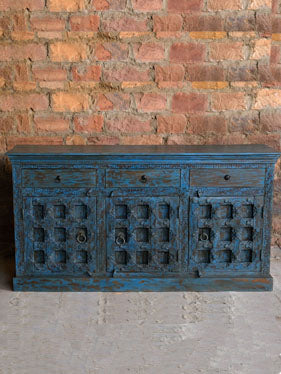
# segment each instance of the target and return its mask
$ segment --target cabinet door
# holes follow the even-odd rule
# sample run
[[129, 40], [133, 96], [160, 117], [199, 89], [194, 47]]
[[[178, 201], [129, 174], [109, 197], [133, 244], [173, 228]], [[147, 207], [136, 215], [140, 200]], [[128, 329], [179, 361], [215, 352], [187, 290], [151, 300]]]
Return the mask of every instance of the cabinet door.
[[58, 198], [56, 197], [30, 197], [24, 199], [24, 207], [23, 211], [24, 215], [25, 243], [25, 255], [26, 273], [31, 274], [55, 274], [55, 273], [75, 275], [91, 273], [95, 271], [96, 265], [96, 240], [97, 236], [96, 227], [96, 198], [89, 198], [83, 197], [79, 198], [67, 197]]
[[164, 273], [178, 271], [179, 231], [178, 217], [179, 207], [179, 199], [176, 197], [117, 197], [115, 198], [109, 198], [107, 204], [107, 271], [112, 272], [136, 272], [147, 273], [154, 272]]
[[230, 275], [232, 271], [253, 272], [257, 272], [261, 270], [262, 230], [262, 215], [263, 197], [235, 198], [237, 197], [217, 197], [205, 198], [191, 198], [190, 211], [190, 238], [189, 242], [190, 254], [190, 266], [193, 271], [197, 270], [201, 273], [211, 274], [224, 273]]

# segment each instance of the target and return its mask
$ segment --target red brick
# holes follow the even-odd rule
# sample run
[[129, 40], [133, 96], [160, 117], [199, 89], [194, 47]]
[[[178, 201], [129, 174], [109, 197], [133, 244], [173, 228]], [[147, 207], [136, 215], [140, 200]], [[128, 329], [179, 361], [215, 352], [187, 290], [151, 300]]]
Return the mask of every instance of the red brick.
[[219, 111], [230, 110], [245, 110], [246, 108], [246, 97], [244, 92], [232, 92], [230, 93], [213, 93], [212, 96], [212, 109], [215, 110]]
[[25, 133], [27, 134], [31, 132], [31, 123], [30, 118], [28, 114], [29, 113], [21, 113], [16, 116], [16, 121], [17, 131], [20, 133]]
[[45, 0], [0, 0], [0, 11], [18, 10], [27, 8], [31, 11], [43, 10], [45, 5]]
[[180, 12], [187, 13], [201, 10], [203, 6], [203, 0], [168, 0], [168, 11], [175, 12]]
[[145, 135], [133, 136], [129, 136], [122, 138], [122, 144], [131, 145], [159, 145], [163, 144], [163, 140], [162, 137], [157, 135], [152, 134], [150, 135]]
[[227, 131], [227, 122], [225, 117], [224, 116], [210, 115], [196, 115], [190, 117], [188, 123], [189, 121], [189, 124], [187, 128], [187, 133], [199, 135], [205, 135], [206, 133], [225, 134]]
[[85, 15], [81, 16], [74, 16], [70, 17], [70, 22], [71, 30], [78, 31], [94, 31], [94, 32], [98, 31], [99, 25], [100, 20], [98, 15]]
[[66, 145], [85, 145], [87, 142], [86, 138], [85, 138], [80, 135], [75, 134], [73, 135], [69, 135], [66, 139]]
[[258, 131], [259, 129], [259, 116], [258, 112], [254, 111], [255, 112], [248, 111], [250, 112], [243, 112], [235, 113], [230, 117], [229, 126], [229, 132], [234, 133], [247, 134]]
[[169, 14], [165, 16], [154, 15], [153, 19], [154, 27], [154, 31], [156, 32], [169, 31], [179, 31], [182, 29], [183, 21], [182, 17], [178, 14]]
[[206, 111], [208, 103], [207, 102], [207, 97], [205, 94], [189, 93], [175, 93], [172, 99], [172, 111], [178, 113], [186, 113], [199, 112]]
[[64, 132], [69, 130], [69, 121], [60, 117], [59, 117], [52, 115], [44, 116], [40, 116], [36, 115], [34, 119], [34, 122], [36, 126], [37, 131], [48, 132]]
[[115, 31], [116, 32], [127, 31], [140, 32], [147, 31], [149, 30], [148, 25], [148, 18], [146, 19], [129, 16], [122, 14], [118, 15], [114, 14], [103, 18], [102, 23], [102, 27], [104, 31], [111, 32]]
[[123, 10], [125, 9], [127, 0], [92, 0], [92, 6], [94, 10], [117, 10]]
[[87, 49], [85, 44], [76, 42], [75, 43], [65, 42], [57, 42], [50, 45], [50, 50], [51, 60], [60, 62], [67, 61], [76, 61], [85, 60], [87, 56]]
[[256, 27], [256, 19], [254, 14], [249, 15], [240, 15], [239, 12], [236, 14], [234, 13], [228, 16], [226, 16], [225, 21], [225, 25], [224, 27], [225, 31], [254, 31]]
[[142, 70], [137, 67], [128, 65], [114, 65], [109, 68], [104, 68], [103, 72], [103, 76], [105, 81], [116, 82], [143, 82], [150, 81], [151, 79], [149, 73], [150, 73], [149, 69]]
[[31, 26], [33, 30], [42, 31], [61, 31], [65, 30], [65, 20], [59, 17], [43, 16], [32, 16], [30, 20]]
[[270, 66], [266, 65], [259, 66], [259, 81], [263, 83], [264, 85], [269, 87], [274, 86], [280, 86], [281, 84], [281, 64], [271, 64]]
[[281, 129], [281, 112], [279, 111], [270, 112], [266, 111], [262, 111], [260, 115], [260, 117], [261, 131], [266, 132], [279, 132]]
[[14, 124], [14, 117], [12, 116], [7, 116], [5, 115], [4, 117], [0, 117], [0, 132], [3, 133], [7, 133], [13, 130]]
[[163, 0], [132, 0], [132, 4], [133, 8], [135, 11], [148, 12], [154, 11], [161, 10], [163, 6]]
[[277, 24], [273, 21], [272, 16], [272, 14], [266, 13], [261, 13], [257, 12], [256, 17], [256, 30], [262, 33], [272, 34], [270, 33], [275, 32], [277, 26], [277, 30], [280, 30], [279, 32], [281, 32], [281, 29], [280, 22], [277, 23]]
[[29, 71], [28, 66], [24, 61], [23, 63], [19, 63], [14, 66], [14, 80], [18, 82], [18, 81], [22, 81], [27, 82], [29, 79]]
[[254, 81], [258, 79], [258, 68], [256, 63], [254, 62], [247, 62], [243, 65], [239, 64], [235, 63], [235, 64], [229, 66], [227, 71], [226, 74], [226, 79], [229, 81]]
[[155, 79], [157, 83], [164, 82], [179, 82], [183, 81], [185, 73], [185, 68], [181, 65], [168, 65], [166, 66], [156, 66], [155, 69]]
[[253, 134], [249, 134], [247, 138], [248, 143], [255, 144], [265, 144], [272, 147], [277, 151], [280, 152], [280, 134], [275, 134], [277, 133], [271, 134], [262, 134], [257, 133]]
[[6, 94], [0, 96], [0, 110], [4, 111], [23, 110], [27, 109], [40, 110], [46, 110], [48, 107], [49, 103], [48, 98], [46, 95], [40, 94], [30, 94], [26, 95], [16, 94]]
[[146, 43], [139, 43], [134, 46], [134, 51], [135, 59], [138, 61], [144, 62], [157, 61], [162, 60], [165, 56], [165, 50], [163, 45], [154, 43], [153, 42], [150, 42]]
[[95, 58], [101, 61], [114, 60], [122, 61], [127, 60], [129, 53], [128, 45], [119, 43], [112, 42], [110, 43], [97, 44], [95, 48], [94, 55]]
[[14, 14], [12, 17], [13, 25], [13, 30], [16, 31], [27, 31], [28, 25], [27, 27], [27, 22], [25, 13], [23, 10], [22, 12]]
[[59, 92], [58, 92], [52, 95], [52, 106], [54, 111], [59, 112], [78, 112], [86, 110], [90, 109], [89, 108], [89, 99], [87, 94], [83, 93], [60, 92]]
[[55, 12], [65, 12], [63, 11], [73, 12], [85, 9], [85, 0], [49, 0], [49, 7], [50, 11]]
[[271, 46], [270, 63], [273, 64], [279, 64], [281, 61], [281, 49], [279, 45], [273, 45]]
[[225, 79], [225, 74], [224, 70], [222, 66], [206, 64], [187, 64], [186, 67], [186, 80], [189, 81], [224, 81]]
[[1, 67], [0, 65], [0, 77], [7, 83], [5, 84], [10, 84], [12, 82], [13, 78], [13, 69], [11, 65], [4, 65], [3, 63]]
[[244, 58], [243, 48], [244, 46], [242, 42], [223, 42], [219, 43], [215, 42], [217, 43], [210, 43], [210, 49], [209, 56], [210, 60], [216, 60], [214, 61], [225, 60], [243, 60]]
[[197, 136], [196, 136], [184, 134], [180, 135], [173, 135], [168, 137], [167, 144], [170, 145], [191, 145], [202, 144], [202, 138], [200, 138]]
[[184, 24], [183, 29], [186, 31], [220, 31], [224, 30], [224, 22], [223, 18], [218, 15], [188, 15], [184, 17]]
[[30, 137], [10, 136], [8, 137], [7, 138], [7, 143], [8, 147], [6, 148], [10, 149], [14, 147], [16, 145], [25, 145], [23, 144], [30, 145], [30, 144], [37, 145], [60, 145], [64, 142], [62, 137], [56, 137], [40, 136]]
[[106, 111], [111, 110], [128, 110], [130, 107], [130, 95], [117, 92], [113, 92], [115, 93], [111, 93], [99, 94], [97, 100], [96, 106], [98, 110]]
[[225, 10], [241, 10], [242, 8], [242, 0], [209, 0], [208, 3], [208, 9], [212, 11]]
[[21, 60], [28, 59], [35, 61], [44, 60], [47, 56], [46, 46], [38, 44], [31, 43], [33, 44], [26, 44], [18, 45], [15, 43], [9, 44], [11, 43], [0, 44], [0, 60], [3, 61]]
[[139, 111], [148, 112], [156, 112], [161, 111], [166, 109], [167, 101], [166, 97], [162, 95], [155, 93], [144, 93], [142, 94], [136, 94], [135, 97], [137, 108]]
[[119, 137], [115, 136], [97, 136], [95, 137], [89, 137], [88, 140], [88, 144], [99, 145], [114, 145], [119, 144], [120, 140], [119, 141]]
[[73, 80], [76, 81], [94, 81], [98, 82], [100, 80], [101, 74], [101, 66], [97, 65], [78, 65], [80, 66], [75, 66], [72, 68], [72, 72]]
[[180, 63], [184, 63], [198, 61], [203, 61], [205, 57], [205, 45], [201, 44], [189, 43], [175, 43], [171, 46], [170, 53], [170, 60], [173, 62]]
[[74, 128], [76, 132], [87, 133], [98, 132], [102, 132], [103, 126], [103, 116], [99, 115], [91, 115], [89, 116], [76, 116], [74, 119]]
[[158, 123], [157, 127], [157, 131], [158, 133], [167, 134], [173, 134], [184, 133], [186, 128], [186, 120], [185, 116], [180, 114], [172, 115], [167, 116], [159, 115], [157, 118], [157, 123]]
[[143, 119], [136, 116], [130, 115], [125, 115], [127, 116], [119, 116], [110, 120], [109, 119], [106, 123], [106, 127], [109, 132], [131, 133], [138, 133], [149, 132], [152, 130], [150, 122], [150, 120], [143, 120]]
[[55, 66], [47, 65], [43, 65], [41, 66], [34, 66], [32, 70], [35, 80], [40, 81], [65, 81], [67, 78], [67, 72], [65, 69]]

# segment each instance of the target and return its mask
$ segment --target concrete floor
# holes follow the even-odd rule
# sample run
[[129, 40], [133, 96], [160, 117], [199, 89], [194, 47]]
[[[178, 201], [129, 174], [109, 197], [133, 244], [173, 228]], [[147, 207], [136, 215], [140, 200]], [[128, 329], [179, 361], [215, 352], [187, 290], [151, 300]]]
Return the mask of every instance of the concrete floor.
[[0, 374], [200, 374], [281, 374], [281, 250], [274, 249], [271, 272], [274, 277], [274, 291], [266, 293], [186, 293], [182, 292], [174, 293], [14, 293], [10, 288], [13, 264], [10, 258], [2, 258], [0, 268]]

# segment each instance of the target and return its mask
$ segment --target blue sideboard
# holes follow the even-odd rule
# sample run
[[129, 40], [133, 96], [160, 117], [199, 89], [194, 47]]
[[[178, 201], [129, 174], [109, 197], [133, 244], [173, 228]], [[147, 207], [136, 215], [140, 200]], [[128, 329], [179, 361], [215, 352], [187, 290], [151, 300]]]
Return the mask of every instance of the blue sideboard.
[[246, 291], [264, 291], [272, 289], [272, 278], [270, 274], [270, 244], [274, 166], [280, 154], [266, 145], [192, 146], [27, 146], [17, 146], [7, 154], [12, 162], [14, 201], [16, 259], [16, 275], [14, 279], [14, 290], [21, 291], [225, 291], [229, 290]]

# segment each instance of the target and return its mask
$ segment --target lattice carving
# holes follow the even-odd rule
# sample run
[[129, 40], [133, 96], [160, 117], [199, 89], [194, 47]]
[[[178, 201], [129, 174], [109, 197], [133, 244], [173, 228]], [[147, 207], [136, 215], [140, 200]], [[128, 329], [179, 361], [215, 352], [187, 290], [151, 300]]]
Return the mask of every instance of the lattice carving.
[[108, 270], [145, 272], [156, 271], [166, 272], [176, 270], [178, 265], [178, 218], [179, 198], [164, 198], [150, 197], [148, 198], [116, 198], [110, 199], [109, 204], [108, 231], [109, 235], [108, 244]]

